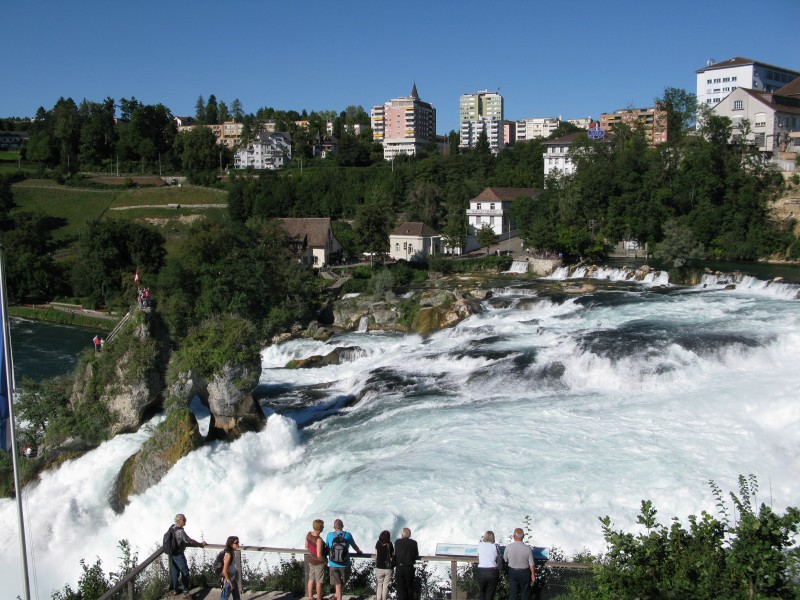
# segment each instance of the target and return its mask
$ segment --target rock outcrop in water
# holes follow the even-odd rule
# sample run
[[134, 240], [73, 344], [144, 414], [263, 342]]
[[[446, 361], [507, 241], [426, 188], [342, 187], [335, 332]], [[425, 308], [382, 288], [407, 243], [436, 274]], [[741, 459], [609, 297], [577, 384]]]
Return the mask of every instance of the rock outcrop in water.
[[368, 330], [379, 330], [411, 332], [427, 335], [437, 330], [452, 326], [481, 310], [480, 300], [491, 294], [483, 290], [468, 291], [456, 290], [433, 289], [414, 292], [409, 296], [387, 298], [377, 301], [365, 295], [347, 297], [337, 301], [333, 307], [334, 327], [346, 330], [356, 330], [364, 318], [366, 321]]

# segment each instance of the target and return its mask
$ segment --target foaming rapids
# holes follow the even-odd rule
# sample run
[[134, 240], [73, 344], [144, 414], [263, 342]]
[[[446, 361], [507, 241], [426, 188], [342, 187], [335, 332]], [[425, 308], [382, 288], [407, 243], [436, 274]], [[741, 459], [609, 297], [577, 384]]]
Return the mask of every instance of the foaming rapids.
[[[429, 337], [373, 332], [339, 334], [326, 341], [294, 340], [262, 350], [261, 405], [269, 416], [265, 430], [229, 444], [213, 443], [182, 459], [159, 484], [132, 500], [122, 516], [112, 513], [105, 498], [119, 466], [147, 439], [147, 431], [120, 437], [46, 475], [26, 495], [41, 585], [49, 590], [77, 580], [79, 558], [99, 556], [116, 567], [116, 542], [124, 537], [147, 556], [176, 512], [187, 512], [189, 534], [219, 543], [233, 533], [249, 544], [300, 547], [312, 520], [341, 518], [363, 548], [371, 548], [380, 530], [409, 526], [423, 553], [432, 553], [437, 542], [473, 542], [488, 528], [504, 538], [530, 514], [537, 545], [558, 545], [570, 553], [586, 548], [603, 550], [597, 516], [610, 515], [618, 527], [634, 530], [640, 499], [652, 499], [664, 520], [715, 508], [707, 482], [712, 478], [724, 489], [735, 489], [738, 474], [755, 473], [776, 510], [796, 504], [800, 495], [800, 405], [796, 401], [796, 366], [800, 358], [800, 301], [743, 278], [730, 290], [721, 282], [688, 288], [656, 288], [623, 283], [582, 295], [553, 290], [554, 282], [495, 288], [479, 314]], [[2, 574], [16, 584], [15, 523], [12, 502], [0, 502]], [[287, 362], [335, 351], [341, 356], [340, 364], [303, 369], [286, 369]]]

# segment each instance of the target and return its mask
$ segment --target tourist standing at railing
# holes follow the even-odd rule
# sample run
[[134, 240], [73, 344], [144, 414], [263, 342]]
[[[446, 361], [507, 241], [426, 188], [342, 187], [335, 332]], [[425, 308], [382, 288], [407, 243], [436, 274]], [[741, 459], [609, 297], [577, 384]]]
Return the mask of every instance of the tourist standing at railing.
[[503, 557], [499, 547], [495, 542], [495, 534], [491, 531], [486, 531], [478, 545], [478, 566], [479, 600], [493, 600], [498, 584], [499, 578], [498, 557], [501, 562]]
[[395, 551], [392, 543], [390, 539], [390, 531], [384, 530], [380, 534], [375, 547], [376, 551], [376, 590], [377, 600], [388, 600], [388, 593], [392, 575]]
[[509, 569], [509, 582], [510, 600], [530, 600], [531, 583], [535, 581], [535, 572], [534, 561], [531, 547], [523, 542], [524, 532], [521, 528], [516, 528], [513, 535], [515, 541], [505, 548], [504, 559]]
[[352, 535], [343, 529], [343, 523], [341, 519], [334, 520], [334, 530], [327, 535], [326, 543], [329, 549], [329, 558], [328, 563], [330, 574], [330, 582], [335, 588], [335, 596], [336, 600], [342, 600], [342, 589], [346, 585], [351, 573], [351, 562], [349, 554], [349, 547], [353, 547], [357, 554], [362, 554]]
[[240, 600], [240, 592], [238, 586], [238, 565], [236, 561], [235, 551], [239, 550], [240, 542], [238, 536], [229, 536], [227, 539], [224, 554], [222, 573], [222, 592], [220, 596], [220, 600], [228, 600], [229, 597], [235, 600]]
[[199, 542], [189, 537], [184, 530], [187, 520], [184, 514], [177, 514], [171, 528], [174, 541], [174, 549], [169, 552], [169, 563], [172, 595], [176, 596], [180, 593], [178, 583], [178, 575], [180, 574], [182, 580], [184, 592], [183, 597], [189, 599], [189, 571], [184, 552], [186, 547], [206, 547], [206, 541]]
[[396, 558], [395, 579], [397, 590], [397, 600], [413, 600], [414, 596], [413, 592], [414, 588], [415, 567], [415, 563], [419, 558], [418, 546], [416, 541], [411, 538], [411, 530], [407, 527], [402, 530], [401, 538], [397, 539], [395, 543], [395, 554]]
[[320, 519], [315, 519], [312, 524], [312, 531], [308, 532], [306, 539], [306, 547], [309, 553], [308, 558], [309, 565], [307, 586], [308, 600], [314, 600], [313, 593], [314, 583], [316, 587], [317, 600], [322, 600], [322, 591], [324, 579], [326, 562], [324, 558], [323, 549], [324, 543], [320, 534], [324, 528], [324, 522]]

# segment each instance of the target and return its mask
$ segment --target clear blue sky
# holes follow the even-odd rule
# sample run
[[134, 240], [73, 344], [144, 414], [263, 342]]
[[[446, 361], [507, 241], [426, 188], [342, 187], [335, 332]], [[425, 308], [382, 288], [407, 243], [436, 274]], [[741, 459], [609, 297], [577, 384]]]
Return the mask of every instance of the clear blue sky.
[[459, 94], [497, 88], [505, 98], [507, 119], [550, 116], [583, 117], [630, 106], [650, 106], [667, 86], [695, 91], [695, 71], [712, 58], [721, 61], [738, 55], [800, 71], [797, 37], [800, 20], [800, 0], [723, 1], [577, 0], [546, 2], [539, 0], [407, 0], [401, 1], [325, 0], [173, 0], [126, 2], [90, 0], [4, 0], [2, 8], [4, 56], [0, 88], [0, 116], [33, 116], [40, 105], [50, 109], [60, 96], [93, 100], [134, 96], [145, 103], [163, 103], [176, 115], [193, 115], [197, 97], [213, 95], [229, 104], [238, 97], [247, 113], [266, 105], [285, 110], [342, 110], [349, 104], [371, 107], [393, 97], [408, 95], [415, 81], [421, 98], [436, 106], [438, 133], [457, 128]]

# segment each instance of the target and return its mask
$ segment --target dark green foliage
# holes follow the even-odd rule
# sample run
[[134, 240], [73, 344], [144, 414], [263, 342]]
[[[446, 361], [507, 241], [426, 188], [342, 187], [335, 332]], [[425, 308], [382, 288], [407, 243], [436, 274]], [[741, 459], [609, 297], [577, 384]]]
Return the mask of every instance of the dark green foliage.
[[485, 223], [477, 232], [477, 239], [480, 246], [485, 247], [488, 255], [491, 246], [497, 243], [497, 237], [492, 227]]
[[790, 506], [782, 516], [763, 503], [756, 509], [757, 483], [753, 475], [739, 478], [739, 494], [729, 493], [736, 517], [733, 521], [722, 493], [714, 482], [710, 482], [721, 515], [719, 519], [704, 511], [700, 517], [690, 516], [687, 528], [674, 517], [669, 526], [658, 523], [656, 510], [650, 501], [643, 501], [638, 521], [646, 531], [636, 535], [613, 530], [609, 517], [601, 518], [604, 536], [609, 548], [604, 561], [595, 571], [598, 590], [588, 597], [603, 599], [651, 599], [670, 598], [717, 599], [800, 598], [800, 587], [796, 581], [800, 571], [800, 550], [796, 546], [795, 538], [800, 524], [800, 510]]
[[72, 271], [72, 282], [75, 294], [87, 299], [89, 306], [118, 306], [127, 308], [136, 300], [134, 273], [138, 268], [141, 275], [146, 273], [153, 280], [163, 265], [165, 254], [163, 236], [151, 226], [119, 220], [104, 220], [90, 223], [80, 239], [80, 256]]
[[207, 320], [191, 331], [183, 340], [180, 348], [174, 357], [171, 368], [178, 371], [186, 371], [193, 370], [208, 378], [221, 373], [222, 368], [227, 364], [250, 366], [258, 364], [259, 355], [258, 346], [253, 325], [242, 318], [230, 316], [225, 318]]

